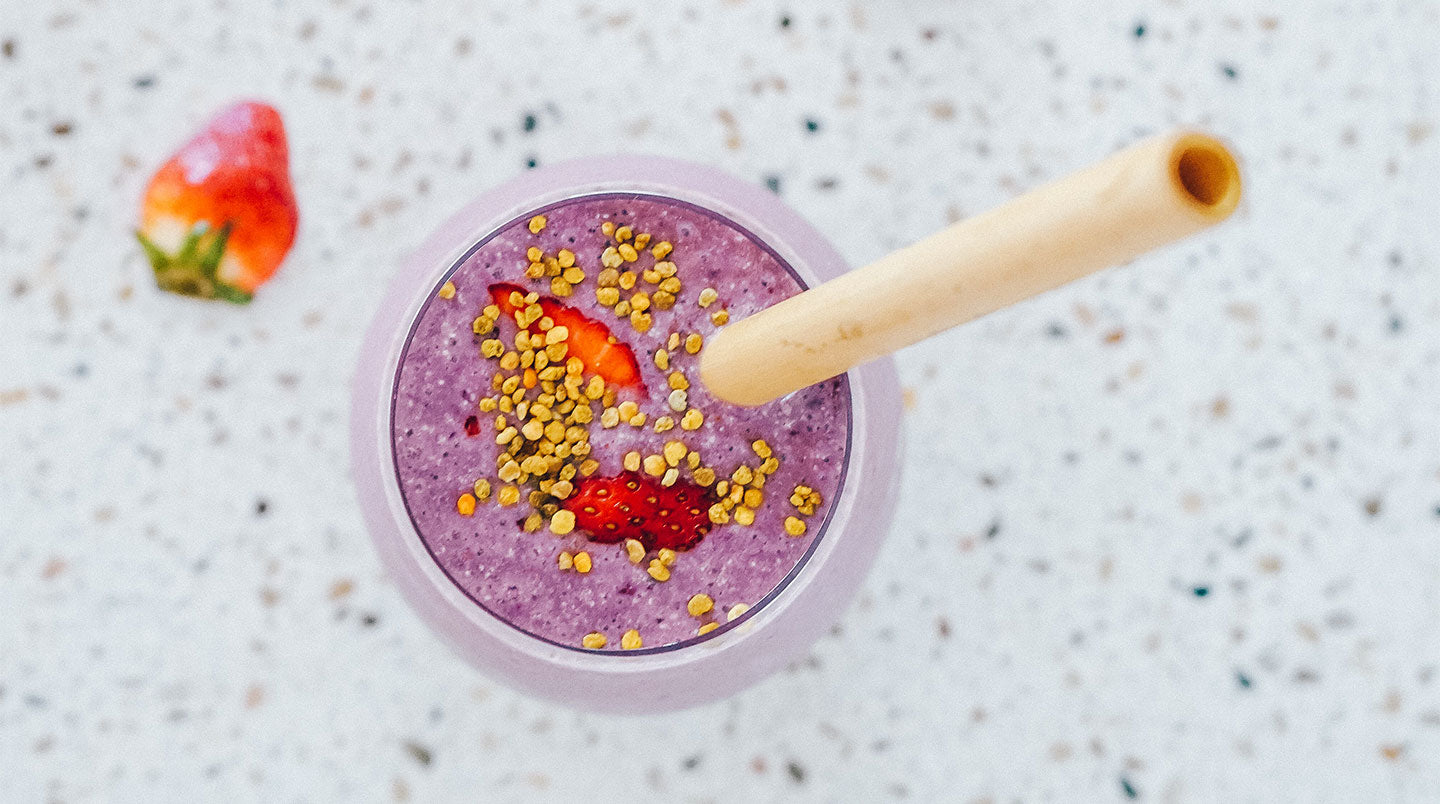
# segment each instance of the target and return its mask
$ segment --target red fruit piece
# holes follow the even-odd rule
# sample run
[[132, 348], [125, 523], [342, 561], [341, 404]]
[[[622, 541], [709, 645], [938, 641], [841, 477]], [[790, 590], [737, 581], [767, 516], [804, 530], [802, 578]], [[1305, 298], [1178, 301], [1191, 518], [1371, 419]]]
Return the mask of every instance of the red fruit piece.
[[659, 505], [653, 525], [653, 545], [647, 544], [647, 548], [660, 549], [667, 548], [678, 551], [686, 551], [698, 544], [713, 526], [707, 513], [711, 502], [707, 490], [697, 485], [678, 482], [669, 488], [661, 487]]
[[240, 102], [220, 112], [156, 172], [145, 191], [137, 235], [152, 264], [160, 288], [185, 295], [247, 303], [257, 287], [275, 273], [293, 243], [299, 216], [290, 180], [286, 137], [279, 113], [266, 103]]
[[592, 542], [613, 543], [632, 538], [639, 540], [648, 551], [664, 548], [680, 551], [688, 550], [700, 542], [712, 527], [707, 511], [709, 504], [708, 491], [698, 486], [681, 482], [667, 489], [654, 479], [636, 472], [626, 472], [613, 477], [592, 477], [581, 481], [575, 492], [561, 504], [576, 516], [576, 525], [586, 532]]
[[468, 437], [474, 437], [479, 435], [480, 431], [478, 417], [475, 415], [469, 415], [464, 422], [464, 429]]
[[593, 477], [582, 480], [573, 494], [561, 504], [576, 515], [576, 526], [588, 533], [590, 540], [602, 543], [614, 543], [629, 538], [645, 541], [645, 524], [653, 520], [659, 505], [659, 484], [638, 473], [627, 472], [614, 477]]
[[[632, 349], [618, 340], [607, 326], [549, 297], [541, 297], [538, 302], [544, 315], [548, 317], [558, 326], [565, 326], [569, 333], [567, 341], [567, 354], [581, 359], [587, 369], [601, 376], [606, 382], [620, 386], [641, 386], [640, 370]], [[490, 286], [491, 297], [503, 314], [512, 319], [519, 307], [512, 302], [511, 296], [514, 292], [524, 296], [528, 293], [518, 285], [502, 283]]]

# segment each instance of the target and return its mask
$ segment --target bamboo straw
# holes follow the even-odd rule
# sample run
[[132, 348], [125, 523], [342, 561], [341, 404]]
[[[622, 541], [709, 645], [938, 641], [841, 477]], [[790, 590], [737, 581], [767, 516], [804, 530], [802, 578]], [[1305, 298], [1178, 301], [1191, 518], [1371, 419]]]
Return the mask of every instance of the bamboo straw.
[[1144, 140], [1088, 168], [1027, 193], [991, 211], [957, 223], [921, 241], [724, 328], [710, 339], [700, 359], [701, 378], [713, 396], [740, 405], [757, 406], [986, 314], [1205, 229], [1232, 214], [1241, 196], [1241, 181], [1235, 159], [1220, 141], [1200, 133], [1176, 132]]

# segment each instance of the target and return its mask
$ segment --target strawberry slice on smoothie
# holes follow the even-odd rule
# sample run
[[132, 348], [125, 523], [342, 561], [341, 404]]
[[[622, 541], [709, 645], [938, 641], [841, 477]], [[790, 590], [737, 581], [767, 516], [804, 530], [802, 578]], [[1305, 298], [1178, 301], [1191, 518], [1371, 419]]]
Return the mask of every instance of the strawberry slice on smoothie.
[[294, 241], [299, 215], [289, 175], [287, 142], [281, 117], [273, 107], [257, 101], [240, 102], [220, 112], [154, 174], [145, 192], [137, 235], [154, 269], [159, 288], [184, 295], [242, 303], [250, 302], [256, 289], [276, 272]]
[[706, 488], [682, 482], [666, 488], [655, 479], [636, 472], [627, 471], [612, 477], [590, 477], [581, 482], [573, 495], [563, 502], [563, 507], [575, 514], [576, 526], [587, 532], [591, 541], [602, 543], [614, 543], [634, 538], [648, 550], [667, 549], [685, 551], [699, 543], [713, 526], [706, 511], [709, 504]]
[[[623, 387], [642, 386], [640, 370], [632, 349], [616, 338], [607, 326], [549, 297], [541, 297], [538, 301], [544, 316], [549, 317], [556, 326], [565, 326], [568, 331], [568, 354], [580, 358], [588, 370], [600, 376], [608, 383]], [[528, 294], [524, 288], [510, 283], [499, 283], [489, 287], [493, 302], [505, 316], [511, 319], [520, 308], [513, 302], [512, 295], [517, 293], [522, 297]]]

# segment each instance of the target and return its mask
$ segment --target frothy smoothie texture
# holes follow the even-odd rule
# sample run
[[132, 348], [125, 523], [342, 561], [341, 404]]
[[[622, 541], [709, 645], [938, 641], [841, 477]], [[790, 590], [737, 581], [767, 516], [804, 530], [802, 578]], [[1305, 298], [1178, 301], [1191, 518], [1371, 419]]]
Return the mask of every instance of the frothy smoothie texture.
[[840, 376], [753, 409], [712, 399], [698, 379], [697, 359], [716, 330], [803, 290], [800, 280], [776, 253], [743, 228], [719, 215], [662, 195], [591, 194], [532, 210], [493, 231], [466, 255], [422, 307], [401, 354], [392, 396], [391, 445], [403, 504], [425, 547], [448, 578], [471, 600], [518, 630], [560, 646], [601, 653], [670, 648], [733, 628], [783, 587], [815, 548], [845, 481], [852, 426], [850, 381]]

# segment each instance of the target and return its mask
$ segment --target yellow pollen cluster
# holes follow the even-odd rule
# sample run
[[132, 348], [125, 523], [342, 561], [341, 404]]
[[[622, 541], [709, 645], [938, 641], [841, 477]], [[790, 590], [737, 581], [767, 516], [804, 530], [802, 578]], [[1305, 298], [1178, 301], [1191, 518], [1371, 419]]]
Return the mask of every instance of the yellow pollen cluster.
[[555, 512], [552, 516], [550, 523], [550, 528], [551, 532], [557, 535], [566, 535], [573, 531], [576, 523], [576, 518], [574, 513], [568, 510], [562, 509]]
[[[654, 322], [652, 310], [668, 310], [675, 304], [682, 285], [676, 274], [675, 263], [662, 260], [674, 250], [668, 241], [661, 241], [649, 252], [656, 262], [648, 269], [637, 265], [652, 236], [644, 232], [636, 233], [630, 225], [616, 226], [613, 221], [604, 221], [600, 231], [611, 241], [600, 255], [601, 271], [596, 278], [595, 298], [600, 305], [611, 310], [618, 318], [627, 319], [636, 331], [644, 333], [650, 330]], [[640, 281], [656, 286], [654, 290], [635, 289]]]
[[697, 617], [702, 616], [714, 608], [714, 601], [708, 594], [700, 593], [691, 597], [687, 603], [687, 611], [690, 616]]
[[646, 552], [642, 543], [638, 540], [631, 538], [625, 540], [624, 545], [629, 563], [638, 565], [643, 560]]
[[761, 459], [756, 466], [742, 465], [736, 468], [728, 479], [717, 480], [717, 474], [712, 467], [701, 467], [693, 472], [697, 483], [708, 488], [713, 484], [714, 492], [721, 499], [710, 507], [708, 514], [712, 524], [725, 524], [732, 520], [742, 526], [754, 525], [757, 510], [763, 505], [765, 497], [763, 490], [769, 478], [780, 466], [779, 460], [767, 442], [761, 439], [752, 442], [751, 447], [757, 458]]
[[803, 485], [796, 485], [788, 500], [800, 513], [806, 516], [812, 516], [822, 501], [821, 493], [810, 487]]

